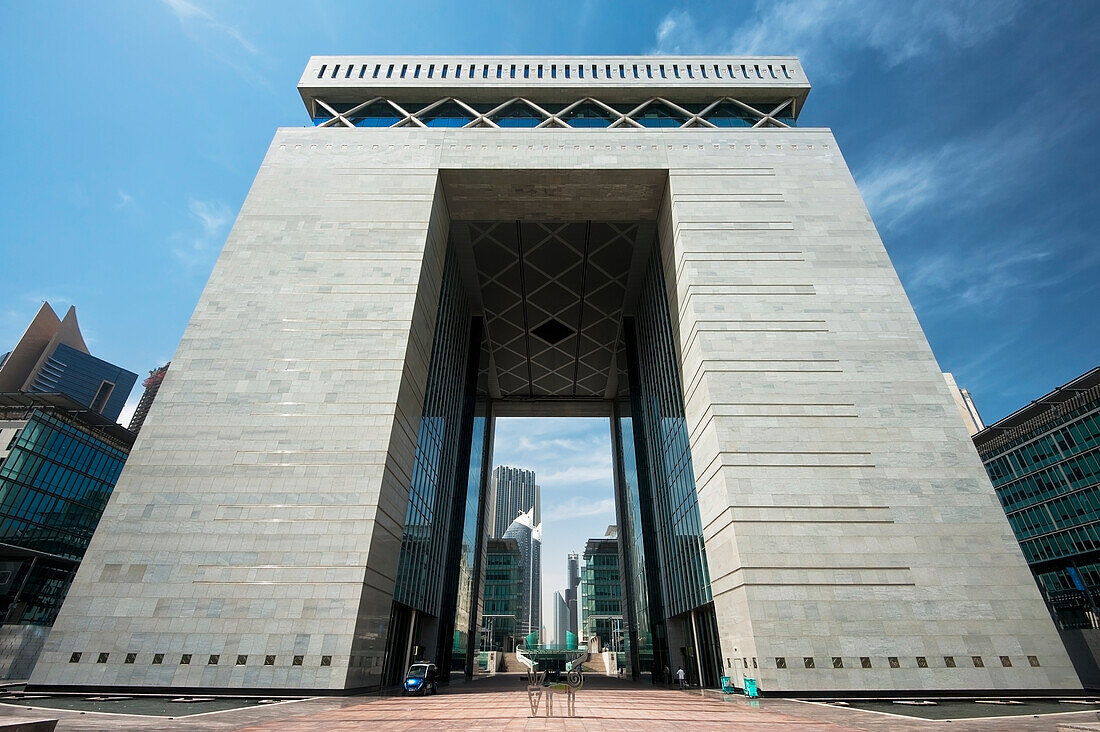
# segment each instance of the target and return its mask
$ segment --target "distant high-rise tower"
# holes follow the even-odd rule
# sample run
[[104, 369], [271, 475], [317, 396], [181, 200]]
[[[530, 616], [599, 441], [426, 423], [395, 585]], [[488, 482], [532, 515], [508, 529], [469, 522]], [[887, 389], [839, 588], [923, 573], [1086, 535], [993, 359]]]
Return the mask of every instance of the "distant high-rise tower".
[[562, 591], [555, 591], [552, 602], [553, 612], [553, 624], [554, 630], [553, 643], [562, 646], [566, 646], [569, 630], [569, 617], [568, 606]]
[[171, 362], [156, 369], [151, 370], [148, 377], [143, 382], [144, 391], [130, 422], [129, 429], [135, 433], [139, 432], [146, 418]]
[[493, 470], [491, 482], [494, 499], [490, 538], [501, 538], [519, 515], [533, 510], [533, 524], [541, 525], [540, 487], [535, 484], [535, 471], [505, 466], [498, 466]]
[[77, 321], [75, 307], [70, 307], [63, 319], [59, 319], [50, 304], [44, 303], [13, 350], [0, 357], [0, 392], [62, 393], [71, 399], [112, 420], [117, 420], [138, 375], [91, 355], [85, 343]]
[[944, 372], [943, 376], [949, 388], [951, 395], [971, 437], [986, 428], [968, 390], [959, 387], [951, 373]]
[[620, 652], [624, 650], [622, 591], [622, 581], [617, 526], [608, 526], [604, 538], [590, 538], [586, 545], [584, 555], [584, 578], [581, 591], [584, 614], [584, 638], [599, 637], [602, 646]]
[[533, 523], [534, 508], [518, 515], [504, 533], [504, 538], [516, 540], [523, 558], [522, 565], [524, 586], [517, 627], [519, 634], [524, 635], [540, 629], [541, 625], [541, 544], [542, 528], [541, 523]]
[[581, 581], [580, 564], [580, 555], [575, 552], [570, 552], [567, 556], [567, 587], [564, 594], [564, 598], [568, 609], [568, 630], [579, 638], [578, 590]]

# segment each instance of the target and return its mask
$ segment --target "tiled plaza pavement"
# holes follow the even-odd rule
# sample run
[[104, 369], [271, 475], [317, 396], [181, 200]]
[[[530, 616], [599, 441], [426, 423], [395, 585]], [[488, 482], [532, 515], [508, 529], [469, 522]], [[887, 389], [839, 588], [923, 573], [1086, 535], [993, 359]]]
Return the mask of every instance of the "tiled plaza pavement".
[[[698, 692], [688, 693], [596, 677], [587, 678], [585, 686], [576, 696], [576, 718], [545, 717], [545, 705], [539, 709], [539, 717], [532, 719], [526, 692], [517, 676], [507, 675], [496, 679], [476, 682], [454, 692], [433, 697], [409, 699], [398, 697], [384, 698], [359, 706], [325, 712], [308, 718], [287, 720], [295, 729], [304, 732], [341, 732], [345, 730], [382, 729], [400, 731], [442, 730], [472, 732], [495, 730], [519, 731], [533, 730], [686, 732], [690, 730], [727, 730], [735, 728], [765, 732], [788, 730], [804, 732], [842, 732], [848, 727], [802, 719], [700, 697]], [[245, 728], [250, 732], [286, 729], [275, 723]], [[554, 703], [555, 714], [564, 714], [564, 695], [558, 694]]]
[[[739, 697], [725, 700], [699, 694], [598, 677], [587, 677], [585, 687], [577, 696], [577, 716], [546, 718], [544, 706], [532, 719], [525, 691], [517, 675], [503, 675], [466, 684], [454, 684], [437, 696], [418, 698], [372, 696], [325, 698], [169, 720], [165, 718], [86, 714], [41, 710], [32, 711], [0, 705], [0, 718], [17, 716], [60, 717], [59, 730], [166, 730], [186, 732], [294, 730], [304, 732], [340, 732], [344, 730], [395, 730], [479, 732], [483, 730], [543, 730], [587, 732], [690, 732], [694, 730], [746, 730], [754, 732], [842, 732], [849, 729], [865, 732], [940, 732], [947, 730], [982, 732], [1054, 732], [1060, 724], [1096, 724], [1097, 712], [963, 721], [927, 721], [779, 699], [764, 699], [754, 703]], [[555, 700], [555, 712], [564, 712], [563, 696]]]

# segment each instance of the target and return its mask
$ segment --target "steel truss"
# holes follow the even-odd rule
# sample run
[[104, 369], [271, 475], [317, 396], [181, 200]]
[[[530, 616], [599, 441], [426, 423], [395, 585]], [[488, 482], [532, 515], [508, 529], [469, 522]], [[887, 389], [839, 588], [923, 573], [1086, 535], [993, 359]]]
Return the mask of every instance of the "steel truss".
[[[732, 97], [721, 97], [711, 102], [698, 112], [692, 112], [663, 97], [653, 97], [637, 105], [628, 112], [622, 112], [593, 97], [580, 98], [554, 114], [528, 98], [514, 97], [485, 112], [480, 112], [457, 97], [445, 97], [413, 111], [386, 97], [378, 96], [362, 102], [343, 112], [338, 112], [334, 105], [318, 98], [314, 100], [318, 108], [330, 114], [331, 118], [319, 123], [317, 127], [356, 127], [352, 119], [373, 105], [381, 103], [389, 106], [399, 118], [388, 127], [429, 127], [423, 117], [449, 103], [457, 105], [470, 116], [470, 120], [460, 128], [517, 128], [498, 124], [499, 118], [517, 104], [542, 118], [538, 124], [521, 129], [553, 128], [558, 129], [601, 129], [595, 126], [572, 126], [567, 122], [569, 114], [585, 104], [595, 105], [608, 114], [610, 121], [605, 129], [654, 129], [638, 121], [639, 116], [655, 105], [659, 105], [672, 119], [680, 119], [679, 128], [720, 128], [706, 117], [723, 104], [731, 104], [747, 113], [753, 121], [752, 128], [769, 127], [787, 128], [791, 126], [777, 118], [782, 111], [794, 112], [795, 98], [787, 99], [767, 112]], [[674, 129], [671, 125], [661, 129]]]

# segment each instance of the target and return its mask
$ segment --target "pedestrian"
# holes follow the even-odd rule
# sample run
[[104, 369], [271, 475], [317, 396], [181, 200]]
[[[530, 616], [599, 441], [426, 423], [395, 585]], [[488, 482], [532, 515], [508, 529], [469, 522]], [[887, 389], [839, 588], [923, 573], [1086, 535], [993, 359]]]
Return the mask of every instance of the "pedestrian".
[[678, 680], [680, 689], [684, 689], [687, 688], [687, 684], [685, 672], [681, 665], [678, 670], [676, 676]]
[[669, 667], [666, 664], [663, 669], [663, 674], [661, 679], [662, 683], [666, 684], [671, 685], [672, 679]]

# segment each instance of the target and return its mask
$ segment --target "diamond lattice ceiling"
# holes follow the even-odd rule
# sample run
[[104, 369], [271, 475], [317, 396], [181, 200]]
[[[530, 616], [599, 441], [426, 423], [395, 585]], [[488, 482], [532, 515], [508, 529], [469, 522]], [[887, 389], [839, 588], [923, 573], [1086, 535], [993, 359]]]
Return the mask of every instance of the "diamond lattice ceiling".
[[616, 356], [621, 338], [620, 329], [632, 255], [638, 238], [639, 225], [602, 222], [540, 223], [508, 221], [469, 224], [469, 238], [484, 310], [486, 329], [486, 348], [490, 351], [502, 397], [544, 397], [577, 398], [604, 397], [613, 371], [617, 374]]

